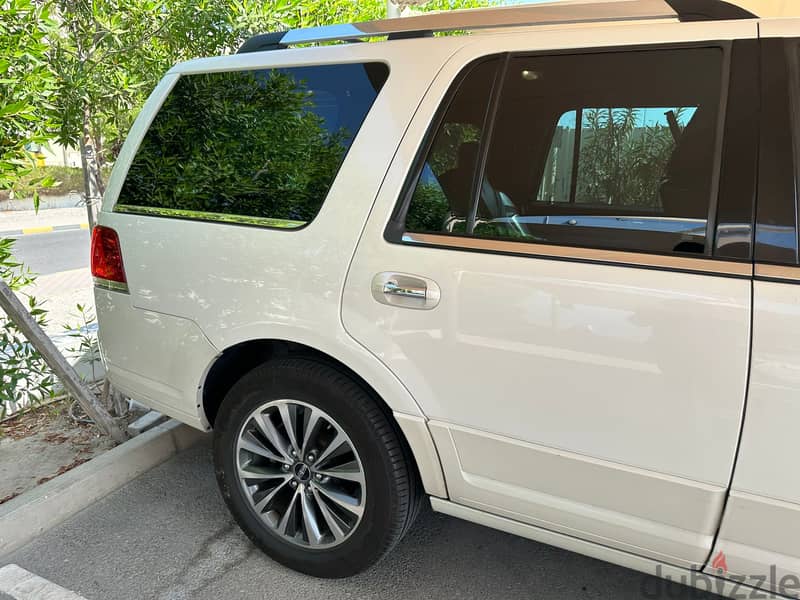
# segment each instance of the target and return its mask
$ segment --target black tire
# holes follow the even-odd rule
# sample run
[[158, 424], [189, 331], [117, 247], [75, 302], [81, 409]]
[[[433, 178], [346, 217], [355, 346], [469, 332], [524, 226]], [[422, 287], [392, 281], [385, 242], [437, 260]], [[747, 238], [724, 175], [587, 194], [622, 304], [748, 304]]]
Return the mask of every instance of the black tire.
[[[222, 403], [215, 423], [214, 440], [214, 458], [217, 481], [223, 497], [238, 524], [255, 545], [276, 561], [297, 571], [322, 578], [340, 578], [354, 575], [375, 564], [403, 537], [417, 515], [421, 499], [421, 486], [407, 446], [393, 423], [369, 392], [355, 380], [331, 365], [312, 358], [281, 358], [272, 360], [251, 371], [232, 387]], [[351, 440], [362, 461], [366, 491], [363, 517], [348, 538], [338, 545], [327, 549], [315, 549], [299, 546], [284, 539], [263, 522], [253, 509], [239, 482], [236, 464], [236, 446], [239, 433], [251, 413], [266, 402], [279, 399], [299, 400], [322, 410], [335, 419]]]

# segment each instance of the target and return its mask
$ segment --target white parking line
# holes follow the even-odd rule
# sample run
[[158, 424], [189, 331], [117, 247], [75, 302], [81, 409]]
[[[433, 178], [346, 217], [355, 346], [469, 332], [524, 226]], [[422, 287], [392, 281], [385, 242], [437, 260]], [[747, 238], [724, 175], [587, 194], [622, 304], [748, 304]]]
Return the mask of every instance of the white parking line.
[[34, 574], [29, 572], [15, 564], [11, 564], [0, 568], [0, 597], [5, 594], [17, 600], [87, 600], [72, 592]]

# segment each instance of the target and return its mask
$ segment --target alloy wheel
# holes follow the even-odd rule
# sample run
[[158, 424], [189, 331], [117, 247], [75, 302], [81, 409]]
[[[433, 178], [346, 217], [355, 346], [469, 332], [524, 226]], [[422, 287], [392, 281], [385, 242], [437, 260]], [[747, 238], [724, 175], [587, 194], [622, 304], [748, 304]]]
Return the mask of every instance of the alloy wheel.
[[365, 477], [361, 460], [351, 440], [338, 423], [324, 411], [301, 401], [282, 399], [265, 403], [249, 415], [237, 437], [236, 460], [238, 478], [253, 510], [272, 531], [286, 541], [307, 548], [328, 548], [344, 542], [357, 528], [363, 516], [366, 496]]

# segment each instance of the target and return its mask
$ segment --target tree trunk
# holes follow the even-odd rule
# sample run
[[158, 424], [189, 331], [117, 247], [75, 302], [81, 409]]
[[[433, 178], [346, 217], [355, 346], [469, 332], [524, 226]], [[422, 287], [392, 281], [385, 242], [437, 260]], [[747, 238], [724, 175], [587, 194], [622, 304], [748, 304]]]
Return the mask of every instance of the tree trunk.
[[105, 182], [102, 173], [102, 167], [106, 164], [102, 157], [103, 157], [103, 142], [101, 134], [95, 129], [92, 134], [92, 138], [94, 147], [95, 164], [95, 168], [93, 172], [95, 177], [95, 186], [99, 196], [98, 200], [101, 200], [105, 193]]
[[88, 107], [84, 107], [82, 126], [82, 132], [80, 140], [80, 148], [84, 182], [84, 195], [86, 204], [89, 227], [93, 230], [95, 223], [95, 208], [101, 199], [103, 186], [95, 148], [92, 144], [92, 138], [90, 126], [90, 113]]
[[81, 160], [84, 183], [84, 200], [87, 211], [87, 216], [89, 228], [93, 229], [95, 225], [94, 213], [91, 200], [92, 194], [92, 188], [89, 171], [88, 161], [88, 153], [89, 151], [83, 136], [81, 136], [80, 143], [80, 148]]
[[15, 324], [44, 359], [68, 391], [78, 402], [86, 413], [102, 432], [110, 436], [115, 441], [122, 444], [128, 437], [117, 424], [91, 391], [87, 388], [74, 369], [60, 352], [6, 283], [0, 279], [0, 307]]

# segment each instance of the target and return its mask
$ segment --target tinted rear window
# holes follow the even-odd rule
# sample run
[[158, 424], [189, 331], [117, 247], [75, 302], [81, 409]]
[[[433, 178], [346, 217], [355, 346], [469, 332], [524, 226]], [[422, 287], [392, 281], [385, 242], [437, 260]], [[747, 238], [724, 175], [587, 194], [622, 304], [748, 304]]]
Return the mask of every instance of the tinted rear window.
[[181, 76], [156, 116], [131, 165], [117, 204], [117, 210], [186, 218], [256, 222], [267, 226], [298, 227], [312, 220], [319, 211], [352, 142], [388, 76], [388, 68], [383, 63], [370, 63], [211, 73]]

